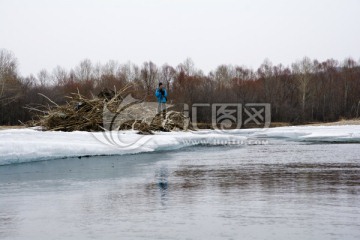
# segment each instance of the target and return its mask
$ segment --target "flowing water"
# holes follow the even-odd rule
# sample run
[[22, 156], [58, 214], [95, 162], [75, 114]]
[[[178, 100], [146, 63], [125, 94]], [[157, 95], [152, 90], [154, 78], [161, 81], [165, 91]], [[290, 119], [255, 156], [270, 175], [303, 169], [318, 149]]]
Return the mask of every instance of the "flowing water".
[[180, 150], [107, 157], [71, 158], [0, 166], [0, 239], [278, 239], [360, 239], [360, 144], [314, 144], [281, 140], [269, 140], [267, 144], [231, 146], [201, 146], [185, 148]]

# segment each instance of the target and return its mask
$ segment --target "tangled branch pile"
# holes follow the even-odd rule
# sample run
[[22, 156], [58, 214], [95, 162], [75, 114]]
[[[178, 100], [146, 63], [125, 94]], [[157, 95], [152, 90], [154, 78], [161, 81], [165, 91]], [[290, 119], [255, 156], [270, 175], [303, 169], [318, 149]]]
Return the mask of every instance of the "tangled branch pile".
[[146, 102], [132, 98], [128, 86], [117, 92], [105, 89], [96, 97], [89, 99], [83, 96], [79, 92], [67, 98], [69, 99], [65, 105], [58, 105], [49, 99], [53, 106], [48, 106], [45, 111], [38, 108], [27, 108], [33, 111], [40, 112], [37, 120], [31, 123], [32, 126], [42, 126], [45, 130], [56, 131], [93, 131], [116, 130], [127, 130], [131, 129], [136, 130], [143, 134], [152, 134], [152, 131], [164, 131], [187, 130], [189, 125], [189, 119], [183, 113], [172, 110], [159, 114], [155, 113], [157, 108], [156, 103], [152, 103]]

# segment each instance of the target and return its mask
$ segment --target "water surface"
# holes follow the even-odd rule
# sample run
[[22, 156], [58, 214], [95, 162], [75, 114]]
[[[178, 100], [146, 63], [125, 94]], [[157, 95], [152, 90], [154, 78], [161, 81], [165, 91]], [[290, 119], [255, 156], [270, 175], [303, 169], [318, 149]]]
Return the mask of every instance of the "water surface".
[[360, 239], [360, 144], [314, 144], [271, 139], [267, 145], [217, 146], [201, 146], [172, 151], [105, 157], [73, 158], [0, 166], [0, 239], [7, 239]]

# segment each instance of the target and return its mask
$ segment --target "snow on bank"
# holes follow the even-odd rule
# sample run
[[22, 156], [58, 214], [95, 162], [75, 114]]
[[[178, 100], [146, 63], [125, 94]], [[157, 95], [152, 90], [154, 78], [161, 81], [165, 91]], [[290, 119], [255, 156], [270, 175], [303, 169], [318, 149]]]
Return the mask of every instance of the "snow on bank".
[[360, 125], [353, 125], [351, 126], [306, 126], [284, 127], [265, 129], [241, 129], [226, 131], [217, 131], [205, 130], [194, 132], [181, 132], [157, 133], [154, 135], [138, 135], [134, 131], [116, 132], [109, 132], [105, 133], [101, 132], [92, 133], [88, 132], [44, 132], [31, 129], [18, 129], [4, 130], [0, 131], [0, 165], [69, 157], [103, 155], [117, 155], [138, 153], [177, 149], [188, 146], [201, 145], [246, 145], [246, 142], [252, 139], [282, 138], [293, 141], [328, 142], [355, 142], [360, 143]]
[[263, 129], [238, 129], [230, 131], [235, 134], [257, 138], [283, 138], [289, 140], [295, 141], [318, 142], [325, 142], [332, 143], [330, 142], [356, 143], [360, 143], [360, 125], [346, 125], [342, 126], [300, 126], [282, 127]]
[[183, 147], [204, 144], [211, 144], [216, 145], [240, 143], [247, 138], [240, 136], [236, 136], [210, 131], [199, 133], [195, 132], [181, 132], [157, 133], [154, 135], [138, 135], [135, 131], [107, 132], [44, 132], [31, 129], [14, 129], [10, 130], [4, 130], [0, 131], [0, 165], [18, 163], [68, 157], [104, 155], [119, 155], [177, 149]]

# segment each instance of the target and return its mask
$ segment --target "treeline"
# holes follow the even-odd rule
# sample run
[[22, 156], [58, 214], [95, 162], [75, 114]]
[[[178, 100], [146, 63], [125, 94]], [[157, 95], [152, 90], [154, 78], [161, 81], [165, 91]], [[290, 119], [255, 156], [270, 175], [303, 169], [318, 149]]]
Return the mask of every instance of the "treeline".
[[[221, 65], [206, 75], [201, 70], [197, 69], [191, 59], [187, 59], [176, 67], [165, 64], [159, 67], [150, 61], [138, 66], [132, 63], [120, 64], [115, 61], [110, 61], [105, 64], [95, 64], [86, 59], [82, 61], [72, 69], [67, 70], [59, 66], [52, 71], [42, 70], [37, 74], [24, 77], [19, 74], [17, 61], [14, 55], [3, 48], [0, 52], [0, 125], [15, 125], [32, 119], [35, 113], [28, 110], [28, 108], [52, 104], [43, 96], [46, 96], [58, 104], [66, 104], [66, 97], [79, 91], [83, 95], [87, 97], [96, 96], [102, 89], [120, 89], [130, 83], [134, 86], [135, 97], [142, 97], [147, 96], [148, 101], [155, 101], [154, 91], [159, 81], [163, 82], [169, 93], [169, 100], [173, 103], [186, 103], [190, 105], [196, 103], [271, 103], [272, 121], [299, 123], [314, 121], [333, 121], [343, 118], [358, 118], [360, 114], [360, 63], [350, 58], [345, 59], [341, 62], [331, 59], [322, 62], [310, 59], [306, 57], [288, 66], [272, 64], [269, 60], [265, 60], [261, 66], [255, 70], [243, 66]], [[197, 116], [202, 121], [210, 121], [210, 116]]]

